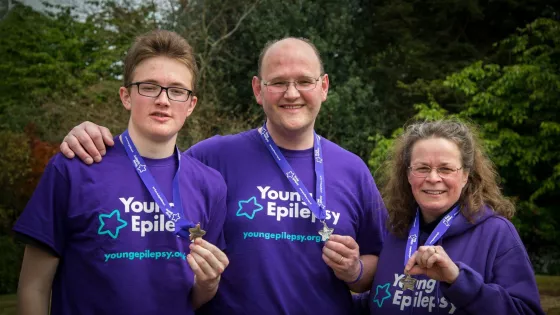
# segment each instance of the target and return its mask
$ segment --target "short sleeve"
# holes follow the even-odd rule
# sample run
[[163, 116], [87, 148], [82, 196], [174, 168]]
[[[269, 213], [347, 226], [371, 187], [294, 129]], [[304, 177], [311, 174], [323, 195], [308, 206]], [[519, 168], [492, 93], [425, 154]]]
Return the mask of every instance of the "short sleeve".
[[58, 156], [54, 156], [45, 169], [39, 183], [24, 210], [17, 220], [13, 228], [15, 232], [33, 239], [51, 248], [57, 255], [62, 256], [64, 251], [65, 237], [65, 227], [64, 223], [67, 212], [69, 189], [69, 184], [67, 180], [56, 167], [56, 161]]
[[379, 256], [383, 245], [383, 242], [387, 232], [385, 226], [387, 215], [387, 211], [373, 178], [369, 171], [362, 184], [363, 189], [362, 194], [362, 206], [360, 210], [358, 225], [357, 237], [356, 241], [360, 248], [360, 255], [375, 255]]
[[210, 209], [211, 215], [209, 219], [209, 230], [207, 234], [206, 240], [210, 242], [223, 251], [226, 247], [226, 243], [223, 231], [223, 228], [226, 216], [226, 201], [225, 188], [223, 193], [218, 199], [217, 197], [214, 206]]

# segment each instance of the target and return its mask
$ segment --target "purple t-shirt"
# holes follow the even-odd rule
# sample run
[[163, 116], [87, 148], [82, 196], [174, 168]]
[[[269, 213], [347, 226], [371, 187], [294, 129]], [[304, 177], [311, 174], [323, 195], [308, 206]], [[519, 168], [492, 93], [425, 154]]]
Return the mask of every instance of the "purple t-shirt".
[[[119, 139], [115, 137], [115, 146], [109, 149], [102, 163], [87, 166], [78, 159], [68, 160], [59, 153], [51, 159], [30, 201], [14, 226], [15, 231], [42, 243], [52, 249], [60, 258], [52, 289], [52, 314], [193, 314], [190, 295], [194, 280], [194, 275], [186, 260], [190, 243], [188, 239], [178, 238], [174, 233], [174, 222], [166, 217], [155, 203], [136, 172]], [[221, 174], [184, 154], [181, 159], [180, 192], [185, 217], [207, 231], [205, 239], [221, 248], [225, 247], [222, 231], [225, 218], [226, 187]], [[162, 159], [145, 159], [148, 168], [168, 200], [172, 202], [172, 180], [177, 168], [177, 156]]]
[[[322, 249], [324, 245], [318, 232], [323, 226], [295, 191], [264, 145], [257, 130], [253, 129], [236, 135], [214, 137], [199, 143], [187, 151], [187, 155], [191, 155], [222, 174], [228, 187], [227, 214], [224, 230], [230, 264], [223, 275], [217, 295], [199, 313], [211, 314], [350, 314], [352, 306], [351, 294], [347, 285], [336, 277], [333, 271], [322, 261]], [[323, 138], [321, 142], [325, 169], [327, 222], [328, 226], [334, 228], [334, 233], [353, 237], [359, 245], [361, 254], [379, 254], [382, 247], [386, 212], [382, 201], [369, 170], [360, 158]], [[313, 149], [299, 151], [281, 150], [297, 175], [311, 193], [315, 194], [315, 182]]]
[[[424, 276], [415, 276], [418, 280], [413, 291], [408, 290], [404, 291], [400, 282], [403, 278], [406, 238], [396, 238], [392, 233], [388, 235], [379, 259], [378, 267], [369, 296], [369, 310], [371, 314], [403, 315], [454, 314], [491, 314], [496, 315], [543, 314], [539, 300], [539, 295], [532, 267], [527, 254], [514, 226], [507, 219], [495, 215], [489, 210], [472, 225], [460, 214], [451, 222], [451, 226], [437, 243], [443, 247], [447, 254], [458, 266], [460, 270], [459, 276], [453, 284], [441, 283]], [[429, 237], [428, 233], [420, 232], [419, 245], [424, 244]]]

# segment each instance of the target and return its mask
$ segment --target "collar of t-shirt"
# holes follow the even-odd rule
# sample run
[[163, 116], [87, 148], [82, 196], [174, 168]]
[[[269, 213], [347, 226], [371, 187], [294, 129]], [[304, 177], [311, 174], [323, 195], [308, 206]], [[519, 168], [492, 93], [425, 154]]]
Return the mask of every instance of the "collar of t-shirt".
[[442, 214], [435, 220], [429, 223], [426, 223], [422, 215], [420, 215], [420, 228], [419, 226], [420, 231], [429, 235], [434, 230], [441, 220], [457, 206], [458, 202], [457, 202], [449, 208], [446, 212]]

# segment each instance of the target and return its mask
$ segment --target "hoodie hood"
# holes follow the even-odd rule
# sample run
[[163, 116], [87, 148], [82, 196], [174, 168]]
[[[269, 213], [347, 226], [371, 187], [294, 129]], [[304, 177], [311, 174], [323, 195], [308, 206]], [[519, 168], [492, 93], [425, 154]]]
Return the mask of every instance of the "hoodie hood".
[[484, 206], [482, 210], [475, 217], [472, 223], [467, 220], [461, 213], [454, 218], [450, 227], [442, 238], [447, 238], [459, 235], [466, 233], [470, 230], [482, 224], [487, 220], [497, 215], [495, 213], [489, 206]]

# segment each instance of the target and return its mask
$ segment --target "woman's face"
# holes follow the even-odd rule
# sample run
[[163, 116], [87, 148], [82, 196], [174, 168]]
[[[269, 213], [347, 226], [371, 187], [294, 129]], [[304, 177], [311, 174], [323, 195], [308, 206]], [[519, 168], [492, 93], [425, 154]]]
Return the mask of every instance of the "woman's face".
[[451, 207], [455, 203], [459, 200], [463, 188], [466, 184], [468, 179], [468, 172], [463, 169], [456, 170], [463, 167], [460, 150], [454, 142], [443, 138], [431, 138], [417, 141], [412, 147], [410, 168], [408, 174], [408, 181], [415, 199], [419, 206], [425, 221], [432, 222]]

